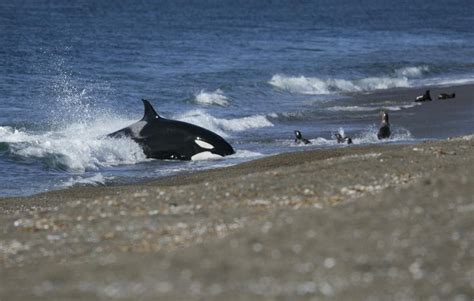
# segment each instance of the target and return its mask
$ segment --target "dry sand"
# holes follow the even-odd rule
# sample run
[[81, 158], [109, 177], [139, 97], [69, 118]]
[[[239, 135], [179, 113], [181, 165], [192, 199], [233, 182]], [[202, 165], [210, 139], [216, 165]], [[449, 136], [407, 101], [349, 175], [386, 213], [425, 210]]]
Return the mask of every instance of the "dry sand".
[[278, 155], [231, 167], [164, 179], [143, 185], [97, 188], [77, 188], [22, 198], [0, 199], [0, 300], [285, 300], [473, 300], [474, 290], [474, 136], [448, 140], [410, 145], [358, 146], [329, 150], [319, 150]]

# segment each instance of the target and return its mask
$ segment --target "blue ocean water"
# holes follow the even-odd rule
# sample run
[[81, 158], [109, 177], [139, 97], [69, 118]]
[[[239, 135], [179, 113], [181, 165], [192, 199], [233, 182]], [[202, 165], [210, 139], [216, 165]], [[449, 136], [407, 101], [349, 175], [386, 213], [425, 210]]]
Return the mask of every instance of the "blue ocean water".
[[[95, 1], [91, 0], [65, 1], [0, 1], [0, 184], [0, 196], [24, 195], [76, 185], [100, 185], [129, 183], [176, 173], [228, 165], [270, 154], [296, 149], [292, 142], [294, 129], [300, 129], [313, 139], [315, 147], [336, 147], [330, 136], [336, 130], [350, 132], [358, 143], [379, 143], [374, 137], [380, 109], [409, 111], [414, 105], [410, 100], [378, 103], [356, 103], [347, 96], [394, 88], [474, 82], [474, 1], [457, 1], [333, 1]], [[225, 159], [182, 162], [148, 160], [133, 141], [106, 139], [105, 135], [140, 119], [143, 113], [141, 98], [149, 99], [161, 115], [198, 124], [219, 133], [234, 145], [237, 154]], [[409, 128], [396, 128], [392, 141], [409, 141], [427, 138], [412, 135]]]

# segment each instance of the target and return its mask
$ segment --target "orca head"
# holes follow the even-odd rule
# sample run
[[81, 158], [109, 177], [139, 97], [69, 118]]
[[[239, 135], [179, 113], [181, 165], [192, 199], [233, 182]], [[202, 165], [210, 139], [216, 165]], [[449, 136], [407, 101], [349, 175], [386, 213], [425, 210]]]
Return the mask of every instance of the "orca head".
[[195, 136], [194, 141], [195, 147], [201, 152], [210, 152], [221, 156], [225, 156], [234, 154], [235, 152], [231, 145], [228, 142], [218, 135], [212, 132], [206, 130], [206, 132], [202, 132]]

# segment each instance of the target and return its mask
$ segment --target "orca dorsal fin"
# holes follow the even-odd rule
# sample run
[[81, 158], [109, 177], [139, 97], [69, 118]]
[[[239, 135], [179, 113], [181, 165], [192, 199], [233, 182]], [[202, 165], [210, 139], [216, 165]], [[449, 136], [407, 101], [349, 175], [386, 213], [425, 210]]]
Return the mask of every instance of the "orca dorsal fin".
[[154, 120], [160, 118], [160, 116], [158, 115], [149, 101], [145, 99], [142, 99], [142, 100], [144, 104], [144, 115], [142, 119], [144, 121], [149, 121]]

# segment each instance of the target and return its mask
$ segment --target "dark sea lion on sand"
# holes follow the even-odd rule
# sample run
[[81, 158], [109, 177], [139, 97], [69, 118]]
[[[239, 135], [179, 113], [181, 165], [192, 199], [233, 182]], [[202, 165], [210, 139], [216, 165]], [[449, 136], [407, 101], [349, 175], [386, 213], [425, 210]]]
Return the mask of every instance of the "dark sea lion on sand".
[[438, 95], [438, 99], [450, 99], [455, 98], [455, 93], [447, 94], [449, 93], [441, 93]]
[[299, 130], [295, 130], [294, 132], [295, 136], [295, 143], [298, 144], [302, 143], [307, 144], [311, 144], [311, 142], [307, 139], [303, 138], [301, 132]]
[[391, 133], [388, 113], [384, 112], [382, 114], [382, 121], [377, 135], [378, 139], [386, 139], [390, 137]]
[[343, 137], [340, 133], [337, 133], [333, 135], [336, 137], [338, 143], [343, 143], [347, 142], [347, 144], [353, 144], [353, 142], [351, 138], [346, 136]]
[[430, 90], [426, 90], [424, 94], [420, 96], [416, 97], [415, 102], [419, 102], [432, 101], [432, 99], [430, 95]]

